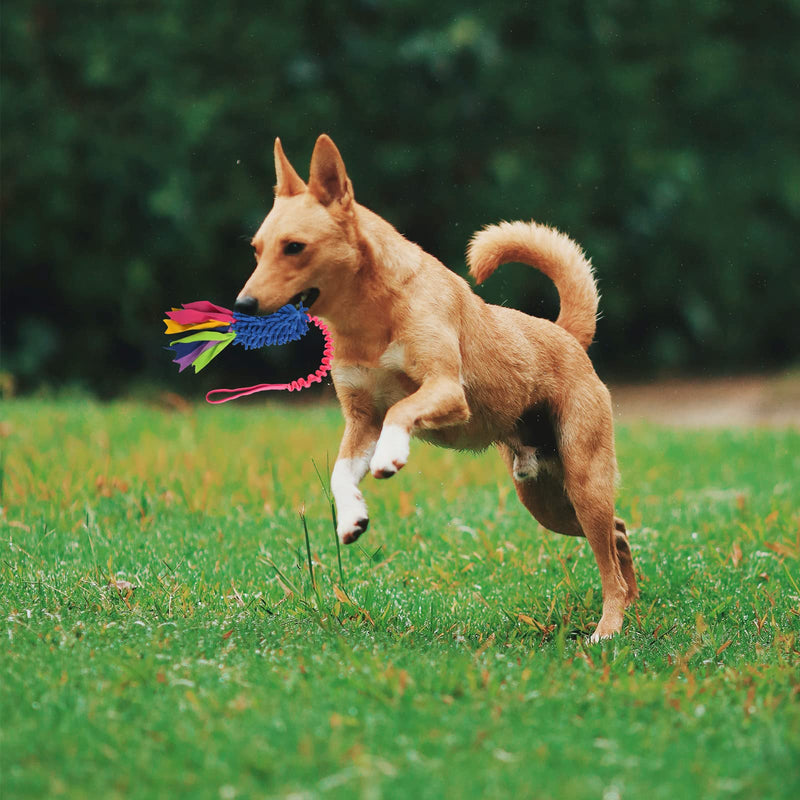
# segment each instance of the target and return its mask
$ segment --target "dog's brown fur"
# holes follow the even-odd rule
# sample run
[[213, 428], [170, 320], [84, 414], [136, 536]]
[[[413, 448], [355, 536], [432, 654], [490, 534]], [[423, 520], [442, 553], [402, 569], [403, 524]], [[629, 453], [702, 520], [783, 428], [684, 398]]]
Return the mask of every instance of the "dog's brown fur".
[[[540, 523], [551, 530], [588, 539], [600, 570], [604, 610], [592, 640], [620, 632], [625, 608], [638, 594], [624, 523], [614, 513], [616, 467], [610, 397], [585, 352], [594, 336], [598, 297], [591, 269], [579, 246], [561, 232], [535, 223], [503, 223], [476, 234], [469, 247], [470, 273], [481, 283], [504, 261], [519, 261], [537, 267], [556, 283], [562, 307], [556, 323], [486, 303], [472, 292], [467, 283], [354, 199], [352, 187], [336, 145], [324, 134], [316, 142], [307, 185], [289, 164], [277, 139], [275, 145], [277, 182], [274, 206], [253, 239], [258, 265], [241, 292], [238, 302], [257, 300], [259, 312], [270, 313], [312, 286], [320, 291], [312, 311], [330, 323], [335, 345], [333, 377], [346, 425], [331, 483], [339, 511], [339, 536], [345, 544], [354, 541], [367, 528], [367, 509], [357, 485], [369, 469], [376, 478], [390, 477], [406, 463], [410, 435], [451, 448], [477, 450], [496, 443], [511, 474], [520, 500]], [[289, 242], [305, 245], [300, 253], [284, 252]]]

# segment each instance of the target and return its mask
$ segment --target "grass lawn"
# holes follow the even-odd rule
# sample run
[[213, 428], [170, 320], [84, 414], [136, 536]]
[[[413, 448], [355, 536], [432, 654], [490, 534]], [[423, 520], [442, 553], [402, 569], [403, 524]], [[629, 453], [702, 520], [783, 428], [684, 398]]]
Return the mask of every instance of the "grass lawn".
[[[599, 578], [587, 544], [541, 530], [520, 506], [496, 454], [464, 455], [415, 444], [408, 467], [390, 481], [363, 484], [371, 512], [371, 529], [357, 544], [337, 552], [327, 497], [314, 471], [332, 463], [342, 425], [337, 407], [266, 404], [168, 411], [133, 403], [107, 405], [77, 399], [8, 401], [2, 406], [2, 511], [0, 515], [0, 675], [0, 793], [3, 797], [172, 798], [320, 797], [461, 798], [798, 798], [800, 782], [800, 431], [758, 429], [692, 432], [638, 426], [619, 430], [620, 514], [627, 520], [643, 597], [627, 615], [622, 637], [591, 647], [584, 639], [600, 616]], [[305, 506], [309, 548], [298, 510]]]

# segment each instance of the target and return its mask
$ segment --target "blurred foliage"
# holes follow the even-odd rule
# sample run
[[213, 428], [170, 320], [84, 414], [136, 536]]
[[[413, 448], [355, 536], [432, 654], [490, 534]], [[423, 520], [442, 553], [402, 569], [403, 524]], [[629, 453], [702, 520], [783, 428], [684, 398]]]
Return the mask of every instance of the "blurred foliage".
[[[130, 3], [7, 0], [2, 15], [2, 233], [4, 366], [25, 390], [42, 382], [83, 384], [107, 395], [144, 381], [176, 381], [161, 342], [160, 312], [173, 304], [203, 298], [229, 305], [253, 267], [248, 240], [271, 205], [272, 139], [278, 134], [302, 175], [318, 133], [331, 133], [345, 157], [358, 198], [458, 271], [471, 231], [498, 219], [535, 218], [566, 230], [587, 249], [601, 281], [603, 319], [592, 355], [603, 370], [643, 375], [665, 370], [757, 368], [786, 363], [798, 355], [800, 293], [794, 262], [800, 245], [799, 1], [771, 0], [755, 4], [702, 0], [584, 2], [497, 0], [470, 8], [450, 0], [434, 4], [420, 0], [305, 0], [268, 4], [245, 0], [199, 6], [188, 0]], [[545, 280], [525, 267], [503, 268], [480, 292], [488, 299], [539, 314], [555, 313], [554, 293]], [[181, 375], [181, 385], [197, 392], [197, 379]], [[236, 368], [253, 378], [252, 361]]]

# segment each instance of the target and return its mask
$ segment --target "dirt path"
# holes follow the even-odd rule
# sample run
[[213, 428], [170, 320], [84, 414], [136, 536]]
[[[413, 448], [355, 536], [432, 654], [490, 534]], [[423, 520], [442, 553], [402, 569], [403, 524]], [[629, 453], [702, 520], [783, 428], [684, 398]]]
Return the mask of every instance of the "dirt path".
[[800, 370], [770, 376], [744, 376], [704, 379], [678, 379], [640, 385], [622, 384], [610, 386], [617, 419], [624, 422], [647, 421], [676, 426], [703, 427], [747, 425], [787, 426], [800, 427]]

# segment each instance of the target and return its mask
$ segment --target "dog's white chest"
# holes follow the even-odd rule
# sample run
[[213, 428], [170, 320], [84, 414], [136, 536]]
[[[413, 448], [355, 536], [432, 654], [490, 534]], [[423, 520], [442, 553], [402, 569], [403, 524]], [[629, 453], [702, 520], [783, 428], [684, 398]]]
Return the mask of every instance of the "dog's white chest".
[[414, 390], [410, 385], [411, 381], [406, 371], [405, 348], [401, 343], [394, 342], [389, 345], [379, 359], [377, 367], [371, 367], [356, 365], [337, 365], [334, 358], [332, 374], [337, 390], [367, 390], [378, 408], [385, 409], [407, 396]]

